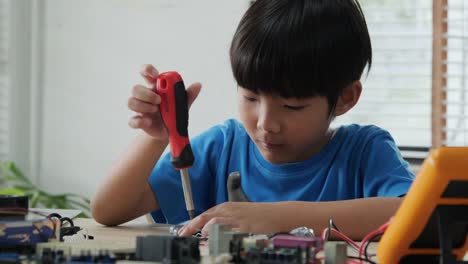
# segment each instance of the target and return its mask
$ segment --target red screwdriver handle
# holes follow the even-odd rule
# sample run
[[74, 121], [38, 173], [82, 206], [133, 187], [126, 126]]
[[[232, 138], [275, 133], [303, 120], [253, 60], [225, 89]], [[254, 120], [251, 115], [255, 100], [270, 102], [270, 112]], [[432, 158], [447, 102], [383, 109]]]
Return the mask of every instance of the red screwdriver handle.
[[171, 162], [176, 169], [181, 169], [191, 167], [194, 161], [194, 156], [191, 147], [188, 135], [188, 111], [187, 96], [184, 83], [180, 75], [176, 71], [161, 73], [158, 77], [156, 85], [156, 91], [161, 98], [161, 102], [159, 108], [162, 118], [169, 132], [169, 141], [171, 153]]

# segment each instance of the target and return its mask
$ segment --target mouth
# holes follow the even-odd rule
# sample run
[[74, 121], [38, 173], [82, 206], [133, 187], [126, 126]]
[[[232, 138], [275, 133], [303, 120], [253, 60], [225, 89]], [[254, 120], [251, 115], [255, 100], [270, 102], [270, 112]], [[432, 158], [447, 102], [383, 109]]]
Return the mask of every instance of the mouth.
[[259, 141], [259, 145], [264, 149], [270, 151], [277, 151], [281, 149], [284, 145], [285, 144], [270, 143], [272, 142], [263, 141]]

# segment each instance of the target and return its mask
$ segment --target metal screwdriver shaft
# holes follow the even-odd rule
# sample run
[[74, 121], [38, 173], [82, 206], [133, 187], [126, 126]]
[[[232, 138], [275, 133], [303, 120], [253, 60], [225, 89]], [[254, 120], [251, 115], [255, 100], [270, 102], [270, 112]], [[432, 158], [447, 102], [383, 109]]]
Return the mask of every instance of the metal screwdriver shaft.
[[190, 143], [188, 136], [188, 112], [187, 97], [184, 84], [180, 75], [176, 72], [166, 72], [159, 75], [156, 85], [156, 92], [161, 96], [161, 102], [159, 107], [162, 118], [169, 132], [169, 141], [171, 152], [171, 162], [175, 169], [180, 170], [184, 198], [188, 214], [191, 220], [195, 216], [190, 179], [188, 170], [193, 164], [194, 158]]
[[181, 169], [180, 172], [185, 202], [187, 211], [191, 220], [192, 219], [194, 218], [194, 206], [192, 196], [191, 186], [189, 174], [187, 169]]

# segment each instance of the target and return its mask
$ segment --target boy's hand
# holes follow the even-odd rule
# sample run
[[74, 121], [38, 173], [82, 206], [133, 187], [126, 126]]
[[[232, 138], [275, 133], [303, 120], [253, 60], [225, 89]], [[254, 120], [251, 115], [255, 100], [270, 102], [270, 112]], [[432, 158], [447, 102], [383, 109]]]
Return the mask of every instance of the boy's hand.
[[[159, 106], [161, 99], [159, 95], [155, 92], [156, 81], [158, 77], [159, 73], [153, 65], [144, 65], [140, 73], [147, 83], [147, 86], [141, 85], [135, 85], [132, 90], [132, 95], [128, 101], [128, 108], [138, 113], [130, 119], [129, 122], [130, 127], [143, 130], [153, 138], [166, 140], [168, 136], [167, 130], [159, 112]], [[187, 99], [189, 108], [199, 94], [201, 87], [201, 83], [192, 83], [187, 89]]]
[[231, 226], [233, 230], [239, 230], [237, 231], [259, 234], [267, 234], [284, 231], [289, 231], [287, 230], [282, 230], [282, 224], [280, 212], [278, 212], [275, 203], [262, 203], [240, 202], [226, 202], [211, 208], [202, 214], [192, 220], [179, 230], [179, 235], [184, 236], [192, 235], [201, 230], [204, 235], [208, 235], [208, 226], [212, 224], [227, 224]]

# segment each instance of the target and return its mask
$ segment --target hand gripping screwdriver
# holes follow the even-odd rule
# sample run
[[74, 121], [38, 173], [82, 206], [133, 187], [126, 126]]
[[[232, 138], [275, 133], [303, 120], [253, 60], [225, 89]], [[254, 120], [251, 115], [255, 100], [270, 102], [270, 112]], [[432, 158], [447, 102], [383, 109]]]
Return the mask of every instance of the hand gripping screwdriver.
[[168, 130], [171, 155], [171, 162], [175, 169], [180, 171], [181, 178], [186, 208], [189, 215], [190, 219], [194, 219], [194, 207], [189, 174], [188, 169], [193, 165], [194, 157], [188, 136], [188, 106], [186, 90], [181, 76], [176, 71], [162, 73], [158, 76], [156, 84], [156, 92], [161, 97], [161, 101], [159, 108], [163, 121]]

